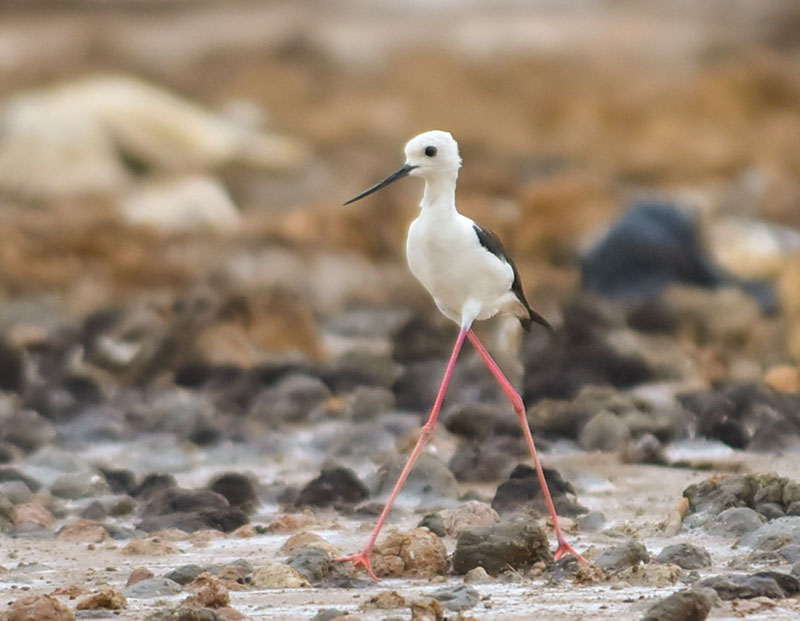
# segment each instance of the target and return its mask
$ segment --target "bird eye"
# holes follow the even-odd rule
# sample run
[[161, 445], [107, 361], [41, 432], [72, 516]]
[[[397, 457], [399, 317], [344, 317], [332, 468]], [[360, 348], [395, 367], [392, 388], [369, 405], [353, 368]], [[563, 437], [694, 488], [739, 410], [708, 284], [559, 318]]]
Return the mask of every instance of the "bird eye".
[[424, 151], [426, 156], [430, 157], [434, 157], [437, 153], [437, 148], [434, 146], [427, 146]]

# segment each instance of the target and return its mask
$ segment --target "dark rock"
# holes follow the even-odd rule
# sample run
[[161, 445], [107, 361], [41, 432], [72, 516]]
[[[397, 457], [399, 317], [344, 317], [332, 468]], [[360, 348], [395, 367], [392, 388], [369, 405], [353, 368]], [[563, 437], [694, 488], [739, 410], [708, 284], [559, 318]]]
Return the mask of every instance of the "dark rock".
[[782, 590], [786, 597], [791, 597], [800, 592], [800, 580], [793, 576], [782, 572], [772, 571], [760, 571], [753, 574], [754, 577], [770, 578], [774, 580]]
[[51, 443], [56, 437], [56, 433], [51, 423], [45, 419], [37, 412], [29, 409], [24, 409], [11, 412], [7, 416], [0, 414], [0, 438], [26, 452], [32, 452], [39, 448]]
[[418, 314], [411, 318], [392, 335], [393, 357], [397, 362], [407, 364], [429, 359], [446, 360], [449, 356], [457, 335], [457, 328], [450, 322], [429, 314]]
[[786, 514], [783, 510], [780, 504], [773, 502], [763, 502], [755, 504], [755, 511], [761, 514], [768, 520], [770, 520], [785, 516]]
[[446, 587], [435, 590], [430, 595], [440, 603], [444, 609], [459, 612], [472, 608], [480, 602], [480, 594], [475, 588], [467, 585], [460, 585], [453, 587]]
[[679, 325], [679, 319], [675, 311], [662, 299], [658, 297], [652, 297], [636, 304], [629, 310], [626, 319], [627, 324], [635, 330], [646, 333], [669, 334], [674, 333]]
[[22, 455], [21, 451], [15, 446], [10, 443], [0, 439], [0, 464], [6, 464], [14, 461]]
[[211, 509], [199, 511], [180, 512], [164, 515], [157, 515], [143, 519], [136, 527], [146, 532], [152, 532], [167, 529], [177, 529], [186, 532], [193, 532], [210, 529], [229, 533], [249, 522], [248, 517], [242, 511], [230, 508], [224, 509]]
[[37, 480], [33, 478], [13, 467], [6, 467], [4, 468], [0, 468], [0, 482], [15, 481], [21, 481], [34, 493], [38, 492], [42, 486]]
[[113, 493], [118, 494], [126, 494], [133, 495], [136, 488], [136, 476], [132, 471], [125, 469], [100, 469], [108, 485]]
[[307, 546], [299, 549], [288, 558], [286, 563], [307, 579], [312, 584], [316, 584], [324, 580], [332, 572], [334, 565], [331, 554], [327, 551], [315, 546]]
[[438, 513], [429, 513], [423, 517], [421, 521], [417, 525], [417, 527], [425, 527], [435, 534], [440, 537], [445, 537], [447, 533], [442, 516]]
[[767, 576], [728, 574], [705, 579], [698, 583], [702, 586], [714, 589], [722, 600], [747, 599], [758, 597], [781, 598], [785, 597], [784, 592], [774, 578]]
[[205, 570], [201, 566], [194, 564], [188, 564], [179, 567], [167, 573], [164, 577], [181, 585], [185, 585], [191, 582]]
[[17, 505], [30, 502], [33, 498], [33, 494], [26, 484], [21, 481], [8, 481], [6, 482], [0, 483], [0, 495], [8, 499], [12, 504]]
[[711, 534], [719, 536], [738, 537], [755, 530], [759, 528], [765, 523], [765, 519], [762, 515], [747, 507], [733, 507], [723, 511], [717, 515], [713, 515], [704, 523], [704, 529]]
[[540, 560], [548, 564], [553, 561], [546, 534], [536, 523], [530, 520], [516, 522], [504, 523], [475, 528], [462, 532], [458, 538], [455, 552], [453, 556], [453, 569], [456, 574], [462, 575], [476, 567], [483, 567], [490, 575], [496, 575], [509, 569], [521, 570], [529, 567]]
[[[402, 371], [391, 387], [395, 398], [398, 409], [416, 412], [424, 412], [430, 409], [435, 400], [446, 362], [439, 360], [425, 360], [425, 361], [408, 364]], [[445, 404], [449, 401], [446, 397]]]
[[594, 561], [597, 566], [606, 573], [612, 574], [640, 564], [649, 562], [650, 558], [649, 554], [645, 546], [641, 543], [634, 540], [629, 541], [606, 549], [597, 556]]
[[323, 507], [338, 503], [357, 503], [367, 498], [369, 494], [366, 487], [350, 469], [340, 467], [322, 470], [319, 476], [311, 481], [300, 491], [295, 504], [299, 506], [312, 506]]
[[98, 521], [105, 519], [107, 517], [107, 513], [102, 503], [96, 500], [88, 505], [80, 514], [81, 518]]
[[396, 379], [400, 371], [399, 365], [383, 352], [376, 352], [370, 348], [362, 349], [355, 348], [337, 356], [319, 371], [321, 378], [334, 394], [348, 394], [356, 390], [359, 386], [376, 387], [390, 389]]
[[145, 617], [145, 621], [226, 621], [226, 618], [211, 608], [186, 606], [179, 606], [171, 609], [165, 609], [152, 613]]
[[138, 486], [135, 487], [131, 494], [134, 497], [140, 500], [147, 501], [157, 493], [167, 489], [177, 487], [177, 481], [173, 474], [163, 473], [153, 473], [145, 476]]
[[794, 543], [784, 546], [778, 550], [777, 549], [777, 554], [781, 557], [787, 562], [791, 563], [795, 563], [800, 561], [800, 543]]
[[230, 507], [224, 496], [209, 490], [187, 490], [179, 488], [168, 488], [154, 493], [143, 507], [141, 514], [145, 517], [156, 515], [165, 515], [180, 512], [187, 512], [208, 509], [225, 509]]
[[389, 389], [379, 386], [358, 386], [349, 396], [345, 404], [345, 417], [354, 421], [362, 421], [371, 420], [383, 413], [392, 410], [395, 406], [395, 398], [393, 393]]
[[797, 543], [800, 544], [800, 516], [788, 516], [779, 518], [765, 524], [743, 536], [739, 543], [742, 545], [765, 551], [771, 551], [780, 549], [789, 544]]
[[576, 521], [579, 527], [582, 531], [597, 532], [602, 529], [606, 522], [606, 517], [602, 512], [596, 511], [591, 511], [588, 513], [577, 516]]
[[124, 593], [126, 597], [133, 599], [147, 599], [162, 596], [173, 595], [182, 591], [181, 585], [171, 580], [164, 578], [150, 578], [135, 583], [125, 589]]
[[520, 431], [519, 437], [501, 436], [494, 436], [482, 441], [462, 441], [448, 464], [449, 467], [459, 482], [495, 482], [503, 478], [507, 477], [518, 461], [528, 455], [527, 447]]
[[507, 404], [470, 403], [460, 403], [448, 408], [442, 415], [441, 421], [451, 433], [473, 440], [484, 440], [496, 435], [518, 436], [521, 432], [518, 418]]
[[708, 615], [713, 605], [715, 595], [704, 588], [682, 590], [660, 600], [651, 606], [640, 621], [703, 621]]
[[602, 451], [615, 451], [622, 447], [628, 440], [630, 436], [630, 431], [625, 423], [613, 413], [606, 411], [599, 412], [586, 423], [580, 433], [578, 441], [582, 449], [589, 451], [597, 450]]
[[216, 477], [210, 482], [208, 486], [210, 490], [221, 495], [226, 498], [231, 507], [250, 513], [258, 506], [258, 500], [256, 490], [251, 477], [240, 473], [233, 472], [220, 475]]
[[679, 543], [664, 547], [655, 560], [661, 563], [672, 563], [684, 569], [699, 569], [706, 568], [711, 566], [711, 559], [710, 555], [706, 549], [700, 546], [690, 543]]
[[629, 440], [621, 452], [621, 458], [624, 463], [634, 463], [664, 465], [668, 463], [663, 446], [656, 436], [650, 433], [646, 433], [635, 439]]
[[[499, 486], [491, 503], [493, 508], [501, 515], [510, 513], [530, 506], [540, 512], [547, 512], [547, 508], [535, 468], [520, 463], [512, 472], [508, 480]], [[553, 502], [558, 513], [562, 515], [572, 516], [589, 512], [586, 508], [580, 505], [574, 497], [575, 490], [571, 483], [564, 480], [558, 471], [547, 468], [543, 468], [544, 473]]]
[[5, 338], [0, 337], [0, 391], [15, 392], [21, 395], [25, 388], [25, 363], [23, 351], [9, 343]]
[[331, 395], [330, 391], [326, 385], [321, 379], [309, 375], [293, 374], [283, 378], [273, 386], [265, 389], [255, 398], [250, 407], [249, 412], [250, 416], [266, 424], [273, 425], [284, 423], [295, 423], [307, 420], [316, 409], [321, 408]]
[[[458, 484], [454, 475], [440, 459], [428, 453], [422, 453], [414, 466], [403, 487], [403, 493], [408, 496], [412, 495], [418, 498], [418, 508], [438, 508], [446, 501], [458, 498], [459, 492]], [[393, 488], [407, 460], [407, 455], [400, 455], [378, 471], [378, 484], [375, 495], [380, 497], [388, 495]]]

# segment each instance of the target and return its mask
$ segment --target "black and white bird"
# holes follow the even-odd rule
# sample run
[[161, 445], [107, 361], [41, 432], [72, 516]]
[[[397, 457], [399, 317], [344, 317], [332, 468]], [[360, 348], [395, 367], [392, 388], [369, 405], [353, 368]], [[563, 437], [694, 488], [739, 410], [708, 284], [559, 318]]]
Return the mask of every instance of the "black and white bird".
[[528, 305], [515, 265], [495, 235], [458, 211], [455, 202], [456, 181], [461, 162], [457, 143], [449, 132], [435, 130], [423, 133], [410, 140], [405, 147], [406, 164], [382, 181], [346, 202], [347, 206], [406, 176], [420, 176], [425, 182], [420, 214], [410, 225], [407, 240], [407, 260], [411, 271], [432, 296], [437, 307], [444, 315], [459, 325], [460, 330], [430, 415], [363, 551], [358, 554], [338, 559], [363, 566], [375, 578], [370, 562], [372, 548], [397, 496], [414, 464], [432, 434], [459, 353], [465, 337], [473, 344], [510, 401], [520, 421], [548, 507], [558, 542], [555, 558], [571, 553], [584, 560], [563, 537], [527, 421], [523, 401], [471, 329], [473, 321], [487, 319], [501, 313], [516, 316], [527, 331], [534, 322], [551, 329], [549, 323]]

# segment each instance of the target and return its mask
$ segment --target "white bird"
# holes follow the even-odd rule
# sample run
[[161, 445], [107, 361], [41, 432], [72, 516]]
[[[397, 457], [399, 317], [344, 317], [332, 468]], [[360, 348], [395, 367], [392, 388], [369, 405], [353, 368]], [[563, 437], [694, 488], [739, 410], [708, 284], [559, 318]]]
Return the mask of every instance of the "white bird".
[[410, 225], [407, 240], [407, 260], [411, 271], [432, 296], [436, 305], [443, 314], [461, 327], [430, 415], [363, 551], [354, 555], [337, 559], [364, 566], [368, 573], [377, 580], [370, 563], [370, 554], [390, 510], [412, 467], [432, 434], [460, 350], [465, 338], [471, 341], [510, 401], [520, 421], [550, 514], [558, 542], [555, 559], [572, 552], [580, 561], [584, 560], [563, 537], [528, 424], [523, 401], [471, 329], [473, 321], [491, 318], [499, 313], [515, 315], [528, 331], [533, 321], [551, 330], [550, 324], [530, 307], [525, 297], [516, 267], [496, 236], [457, 211], [455, 200], [456, 181], [461, 162], [457, 143], [449, 132], [435, 130], [423, 133], [410, 140], [405, 147], [406, 164], [379, 183], [346, 202], [350, 204], [406, 176], [420, 176], [425, 182], [420, 214]]

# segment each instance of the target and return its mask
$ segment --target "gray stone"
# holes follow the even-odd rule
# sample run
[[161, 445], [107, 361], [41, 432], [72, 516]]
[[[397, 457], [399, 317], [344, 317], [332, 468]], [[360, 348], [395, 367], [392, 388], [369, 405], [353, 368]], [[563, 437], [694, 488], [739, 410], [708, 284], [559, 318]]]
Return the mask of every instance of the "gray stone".
[[315, 546], [307, 546], [299, 549], [288, 558], [286, 563], [307, 579], [310, 583], [315, 584], [320, 582], [326, 578], [331, 572], [333, 568], [333, 560], [330, 552]]
[[51, 485], [50, 492], [57, 497], [72, 500], [109, 494], [111, 491], [104, 477], [99, 473], [92, 471], [83, 471], [61, 474]]
[[275, 385], [265, 389], [255, 398], [250, 408], [249, 415], [268, 424], [293, 423], [307, 420], [314, 410], [321, 407], [331, 395], [330, 391], [324, 382], [316, 377], [295, 373], [281, 379]]
[[146, 579], [136, 583], [125, 589], [124, 593], [127, 598], [136, 599], [145, 599], [176, 594], [182, 592], [182, 586], [172, 580], [162, 577]]
[[429, 594], [435, 599], [446, 609], [456, 612], [467, 610], [477, 605], [480, 600], [480, 594], [476, 589], [467, 585], [459, 585], [454, 587], [446, 587], [439, 589]]
[[5, 496], [12, 504], [17, 505], [30, 502], [33, 497], [32, 492], [24, 482], [19, 480], [9, 481], [0, 483], [0, 495]]
[[606, 573], [612, 574], [634, 566], [639, 564], [648, 562], [650, 558], [649, 554], [645, 546], [641, 543], [635, 540], [629, 541], [609, 548], [600, 553], [595, 559], [595, 564]]
[[490, 575], [496, 575], [509, 569], [519, 569], [528, 567], [538, 561], [553, 562], [546, 533], [533, 520], [517, 521], [475, 528], [463, 532], [458, 538], [455, 552], [453, 556], [453, 571], [461, 576], [476, 567], [483, 567]]
[[597, 450], [609, 452], [618, 450], [627, 443], [630, 436], [630, 432], [626, 424], [614, 414], [608, 411], [601, 411], [591, 418], [580, 432], [578, 442], [583, 449], [588, 451]]
[[679, 543], [664, 547], [655, 560], [661, 563], [672, 563], [684, 569], [697, 569], [706, 568], [711, 566], [711, 559], [710, 555], [706, 549], [700, 546], [690, 543]]
[[[459, 496], [459, 487], [456, 478], [446, 465], [438, 458], [424, 452], [419, 458], [406, 481], [401, 495], [415, 496], [418, 502], [417, 507], [423, 509], [435, 509], [441, 507], [448, 500], [456, 500]], [[407, 459], [407, 455], [400, 455], [387, 465], [380, 469], [378, 476], [379, 481], [376, 492], [378, 496], [388, 496], [394, 486]]]
[[187, 606], [180, 606], [170, 609], [163, 609], [150, 614], [143, 621], [226, 621], [226, 618], [219, 614], [211, 608]]
[[789, 544], [800, 543], [800, 516], [788, 516], [771, 521], [741, 538], [739, 544], [764, 551], [771, 551], [780, 549]]
[[164, 577], [180, 585], [184, 585], [190, 583], [201, 574], [204, 570], [201, 566], [194, 564], [188, 564], [179, 567], [167, 573]]
[[334, 608], [325, 608], [318, 611], [316, 615], [310, 621], [331, 621], [339, 617], [344, 617], [348, 615], [347, 611], [342, 610]]
[[602, 512], [596, 511], [591, 511], [588, 513], [583, 515], [577, 516], [576, 520], [579, 528], [583, 531], [592, 532], [597, 532], [602, 529], [606, 522], [606, 517]]
[[715, 591], [706, 588], [684, 590], [674, 593], [660, 600], [651, 606], [640, 621], [703, 621], [708, 615], [716, 598]]
[[749, 575], [729, 574], [708, 578], [700, 582], [700, 586], [712, 588], [716, 591], [720, 598], [724, 600], [741, 599], [747, 599], [757, 597], [781, 598], [785, 597], [784, 592], [774, 578], [765, 576]]
[[704, 529], [711, 534], [724, 537], [738, 537], [759, 529], [766, 521], [764, 517], [759, 513], [748, 507], [733, 507], [725, 510], [718, 514], [711, 517], [704, 525]]
[[426, 527], [439, 537], [445, 537], [447, 533], [442, 515], [439, 513], [430, 513], [425, 515], [417, 525], [417, 527]]

